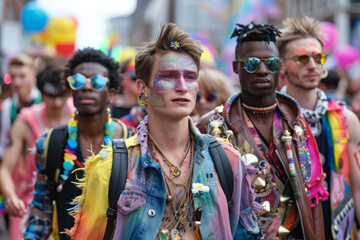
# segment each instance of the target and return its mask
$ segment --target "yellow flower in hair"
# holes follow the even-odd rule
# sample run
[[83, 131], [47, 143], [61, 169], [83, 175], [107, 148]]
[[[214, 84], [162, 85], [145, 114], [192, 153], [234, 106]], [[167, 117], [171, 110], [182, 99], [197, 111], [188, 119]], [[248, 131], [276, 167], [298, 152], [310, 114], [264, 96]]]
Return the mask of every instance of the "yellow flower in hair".
[[178, 49], [180, 46], [178, 41], [172, 41], [170, 47], [174, 49]]

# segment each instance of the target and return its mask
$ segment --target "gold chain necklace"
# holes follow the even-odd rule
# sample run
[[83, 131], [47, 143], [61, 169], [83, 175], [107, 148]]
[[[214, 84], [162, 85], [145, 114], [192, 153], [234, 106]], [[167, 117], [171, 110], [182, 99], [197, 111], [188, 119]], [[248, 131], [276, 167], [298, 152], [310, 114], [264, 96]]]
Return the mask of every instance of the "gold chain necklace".
[[180, 162], [181, 163], [180, 167], [177, 166], [167, 159], [162, 152], [159, 146], [150, 133], [149, 131], [148, 135], [153, 143], [155, 147], [155, 148], [159, 153], [160, 155], [166, 163], [170, 166], [170, 171], [171, 169], [172, 174], [175, 178], [179, 177], [181, 175], [181, 171], [180, 168], [186, 156], [186, 154], [184, 154]]
[[[170, 200], [172, 203], [174, 214], [169, 223], [163, 228], [160, 226], [158, 234], [159, 239], [164, 239], [165, 234], [169, 234], [169, 228], [173, 221], [176, 220], [175, 226], [174, 226], [170, 232], [172, 233], [174, 230], [178, 233], [177, 229], [179, 225], [182, 230], [186, 229], [186, 225], [185, 221], [190, 213], [190, 209], [192, 204], [193, 199], [192, 198], [192, 194], [190, 189], [191, 185], [191, 181], [188, 181], [186, 185], [188, 186], [184, 185], [185, 193], [184, 195], [180, 200], [179, 206], [176, 210], [176, 205], [174, 199], [170, 198]], [[170, 189], [166, 181], [165, 182], [169, 193], [170, 193]], [[189, 171], [189, 175], [191, 174], [192, 170], [193, 167], [190, 167]], [[185, 197], [185, 201], [184, 204], [181, 204], [183, 201]]]
[[185, 159], [185, 158], [187, 155], [190, 149], [191, 139], [192, 141], [192, 136], [190, 133], [190, 137], [188, 141], [187, 142], [184, 153], [182, 157], [180, 162], [179, 167], [181, 167]]
[[[174, 199], [171, 197], [170, 198], [169, 200], [167, 197], [167, 202], [170, 203], [170, 201], [174, 212], [174, 216], [172, 217], [170, 221], [166, 226], [167, 227], [161, 229], [168, 229], [175, 218], [177, 222], [178, 221], [180, 221], [176, 218], [185, 212], [188, 206], [188, 201], [186, 201], [187, 198], [190, 198], [190, 192], [191, 181], [188, 181], [186, 185], [183, 186], [185, 190], [185, 192], [184, 194], [179, 201], [179, 206], [180, 207], [176, 208], [176, 204]], [[171, 195], [170, 188], [168, 185], [169, 184], [165, 181], [168, 193], [170, 194], [169, 196], [171, 196]], [[185, 197], [185, 202], [182, 205], [182, 203], [184, 200]], [[181, 209], [185, 209], [181, 212], [180, 211]]]
[[[194, 152], [195, 142], [193, 138], [191, 136], [191, 140], [190, 147], [191, 145], [190, 156], [190, 164], [188, 172], [183, 182], [179, 183], [174, 181], [171, 177], [167, 175], [160, 163], [159, 164], [162, 171], [165, 177], [171, 181], [174, 185], [179, 186], [184, 186], [184, 185], [188, 180], [191, 174], [193, 168], [194, 156]], [[156, 149], [155, 143], [152, 138], [151, 136], [150, 138], [151, 140], [150, 145], [153, 149], [153, 158], [157, 160], [155, 149]], [[159, 150], [159, 154], [165, 159], [166, 159], [160, 151]]]

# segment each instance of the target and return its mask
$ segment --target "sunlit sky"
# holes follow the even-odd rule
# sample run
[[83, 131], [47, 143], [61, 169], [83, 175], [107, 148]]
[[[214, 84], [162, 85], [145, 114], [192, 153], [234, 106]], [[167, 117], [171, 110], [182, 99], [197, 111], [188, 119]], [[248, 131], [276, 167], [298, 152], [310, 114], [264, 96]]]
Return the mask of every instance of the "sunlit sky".
[[51, 17], [65, 17], [70, 15], [76, 17], [78, 22], [76, 45], [77, 48], [87, 47], [85, 46], [99, 47], [106, 36], [107, 32], [107, 21], [110, 17], [123, 16], [129, 15], [134, 12], [138, 0], [37, 0], [37, 2], [47, 13]]

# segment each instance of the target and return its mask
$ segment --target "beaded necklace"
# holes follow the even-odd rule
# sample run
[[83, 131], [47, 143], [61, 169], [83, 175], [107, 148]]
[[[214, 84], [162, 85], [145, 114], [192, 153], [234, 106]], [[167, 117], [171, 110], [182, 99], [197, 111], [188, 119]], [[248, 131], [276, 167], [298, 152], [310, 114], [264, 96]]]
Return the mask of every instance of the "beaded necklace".
[[[75, 164], [80, 168], [84, 168], [84, 164], [78, 159], [76, 153], [76, 149], [78, 146], [78, 129], [77, 124], [78, 126], [77, 112], [72, 114], [72, 118], [69, 120], [67, 128], [68, 134], [68, 138], [66, 142], [66, 146], [64, 152], [63, 162], [62, 167], [63, 165], [63, 171], [60, 175], [59, 184], [57, 188], [57, 192], [61, 192], [64, 184], [68, 180], [70, 172], [74, 169]], [[112, 142], [112, 138], [115, 134], [115, 130], [116, 126], [111, 117], [110, 109], [108, 107], [107, 112], [107, 121], [105, 124], [105, 136], [103, 142], [105, 146], [109, 146]]]
[[[225, 110], [225, 116], [227, 124], [234, 130], [237, 132], [239, 132], [239, 130], [231, 123], [230, 118], [230, 109], [233, 103], [241, 94], [241, 92], [238, 92], [230, 96], [226, 103], [224, 104]], [[279, 95], [285, 96], [288, 98], [289, 98], [295, 103], [298, 108], [298, 113], [296, 119], [293, 121], [296, 122], [300, 118], [301, 114], [300, 106], [296, 100], [292, 97], [290, 96], [277, 91], [276, 94]]]
[[278, 104], [277, 103], [276, 101], [274, 104], [273, 104], [269, 106], [265, 107], [258, 107], [250, 106], [242, 102], [242, 106], [247, 110], [251, 110], [250, 111], [255, 114], [260, 114], [258, 113], [263, 114], [273, 112], [276, 108]]
[[305, 133], [306, 133], [305, 123], [303, 119], [299, 119], [299, 120], [295, 126], [295, 131], [294, 131], [296, 143], [298, 150], [300, 169], [303, 176], [303, 178], [306, 184], [310, 183], [311, 177], [311, 160], [307, 143], [308, 138]]
[[235, 100], [236, 99], [240, 96], [241, 92], [237, 92], [239, 93], [236, 93], [229, 97], [228, 101], [224, 104], [225, 108], [226, 116], [226, 121], [231, 128], [237, 132], [239, 132], [239, 131], [230, 121], [230, 116], [229, 118], [230, 113], [230, 109], [232, 104]]

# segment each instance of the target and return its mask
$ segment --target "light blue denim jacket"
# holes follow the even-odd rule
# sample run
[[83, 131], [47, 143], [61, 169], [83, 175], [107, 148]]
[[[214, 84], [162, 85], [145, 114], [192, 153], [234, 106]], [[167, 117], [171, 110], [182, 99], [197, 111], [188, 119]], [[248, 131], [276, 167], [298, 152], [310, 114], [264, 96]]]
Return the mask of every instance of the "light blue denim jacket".
[[[192, 178], [192, 183], [201, 183], [209, 187], [210, 191], [202, 194], [201, 203], [207, 203], [203, 207], [200, 230], [202, 239], [260, 239], [260, 233], [255, 216], [251, 209], [254, 197], [249, 184], [250, 178], [244, 163], [241, 159], [238, 152], [229, 145], [222, 143], [230, 161], [232, 167], [234, 178], [234, 186], [232, 199], [233, 203], [229, 213], [226, 196], [221, 188], [210, 154], [207, 143], [204, 139], [189, 117], [189, 122], [191, 130], [195, 137], [194, 166]], [[117, 216], [115, 232], [112, 239], [134, 239], [151, 240], [156, 239], [165, 209], [167, 194], [165, 180], [160, 167], [156, 160], [152, 159], [148, 152], [147, 138], [148, 134], [147, 117], [138, 127], [136, 139], [133, 139], [133, 143], [127, 144], [128, 152], [128, 178], [126, 182], [125, 189], [120, 196], [117, 205]], [[92, 236], [91, 229], [87, 229], [88, 238]], [[194, 200], [194, 209], [198, 208], [198, 202]], [[81, 228], [81, 217], [79, 225]], [[86, 195], [84, 201], [86, 201]]]
[[[219, 181], [215, 173], [214, 165], [210, 155], [207, 142], [202, 138], [200, 133], [190, 119], [191, 130], [195, 136], [194, 170], [192, 177], [192, 183], [201, 183], [209, 187], [210, 191], [204, 194], [201, 202], [207, 204], [202, 207], [203, 211], [201, 221], [200, 231], [203, 239], [243, 239], [256, 238], [255, 234], [259, 233], [256, 220], [251, 210], [251, 192], [249, 188], [249, 184], [246, 178], [248, 176], [246, 168], [243, 162], [239, 157], [237, 151], [224, 144], [223, 145], [232, 165], [234, 176], [233, 205], [230, 209], [230, 215], [229, 217], [227, 201], [224, 193], [221, 188]], [[118, 201], [117, 224], [114, 236], [114, 239], [139, 239], [146, 240], [155, 239], [163, 216], [166, 202], [166, 189], [165, 180], [159, 164], [149, 156], [147, 146], [147, 119], [139, 127], [136, 141], [137, 145], [128, 149], [130, 162], [129, 169], [135, 168], [135, 173], [132, 178], [127, 180], [125, 188]], [[194, 201], [195, 209], [199, 207], [197, 201]], [[126, 205], [125, 201], [132, 202], [131, 206]], [[142, 150], [138, 159], [139, 145]]]

